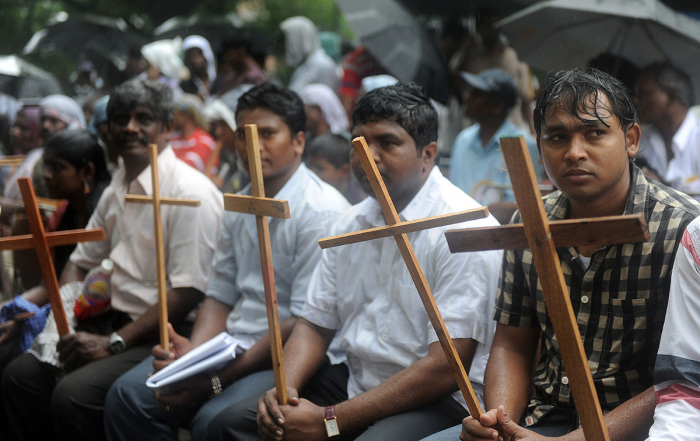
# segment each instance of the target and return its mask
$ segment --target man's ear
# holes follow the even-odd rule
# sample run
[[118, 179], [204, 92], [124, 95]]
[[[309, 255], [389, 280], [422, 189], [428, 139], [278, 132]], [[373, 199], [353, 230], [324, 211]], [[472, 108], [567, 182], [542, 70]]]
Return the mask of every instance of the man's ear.
[[172, 118], [165, 124], [163, 124], [163, 127], [161, 132], [166, 142], [166, 144], [171, 140], [173, 132], [173, 128], [174, 126]]
[[430, 170], [435, 163], [437, 155], [437, 143], [438, 142], [434, 141], [422, 147], [421, 154], [421, 160], [423, 164], [423, 171]]
[[91, 162], [87, 162], [80, 170], [80, 176], [83, 181], [91, 185], [94, 181], [95, 175], [95, 165]]
[[626, 138], [626, 150], [628, 157], [632, 158], [636, 156], [638, 152], [641, 135], [641, 130], [640, 126], [636, 122], [627, 129], [625, 134]]
[[339, 168], [338, 169], [343, 175], [349, 178], [350, 176], [351, 170], [350, 165], [349, 163], [345, 163]]
[[306, 140], [306, 133], [303, 131], [298, 131], [292, 138], [292, 147], [295, 153], [296, 153], [300, 156], [302, 156], [304, 152], [305, 148]]

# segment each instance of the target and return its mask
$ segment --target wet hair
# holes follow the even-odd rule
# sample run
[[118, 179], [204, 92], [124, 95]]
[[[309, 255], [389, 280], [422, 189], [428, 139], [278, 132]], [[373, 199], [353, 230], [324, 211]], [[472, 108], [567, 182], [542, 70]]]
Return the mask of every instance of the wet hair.
[[667, 62], [656, 62], [647, 66], [642, 70], [642, 74], [653, 73], [655, 77], [657, 85], [661, 91], [667, 94], [672, 95], [682, 104], [686, 107], [691, 107], [694, 103], [694, 92], [690, 78], [685, 72], [673, 65]]
[[349, 163], [349, 155], [352, 148], [351, 144], [347, 138], [341, 135], [332, 133], [327, 133], [313, 138], [306, 149], [308, 156], [315, 156], [325, 159], [337, 169]]
[[290, 129], [292, 135], [306, 130], [306, 116], [303, 102], [298, 94], [288, 89], [281, 87], [269, 82], [268, 82], [252, 88], [239, 97], [236, 112], [236, 118], [243, 111], [252, 110], [260, 108], [268, 110], [274, 113], [280, 117]]
[[157, 115], [163, 124], [166, 125], [171, 121], [173, 109], [173, 94], [171, 89], [163, 83], [157, 81], [135, 78], [119, 85], [111, 95], [107, 107], [107, 118], [110, 122], [117, 111], [131, 111], [139, 106], [145, 107]]
[[546, 114], [553, 107], [560, 106], [568, 113], [583, 121], [589, 121], [591, 117], [600, 121], [607, 127], [611, 127], [610, 118], [600, 115], [598, 111], [602, 94], [608, 98], [609, 105], [604, 108], [613, 116], [617, 117], [624, 133], [632, 125], [637, 122], [637, 115], [630, 91], [621, 81], [608, 74], [594, 68], [577, 69], [550, 73], [545, 82], [537, 101], [533, 116], [536, 133], [540, 138], [542, 130], [546, 125]]
[[49, 138], [44, 148], [44, 155], [48, 153], [69, 163], [79, 170], [84, 168], [91, 162], [94, 167], [94, 180], [86, 204], [86, 213], [92, 213], [104, 189], [109, 185], [111, 177], [108, 170], [104, 151], [100, 145], [96, 136], [83, 129], [70, 129], [55, 133]]
[[429, 98], [418, 85], [411, 83], [399, 83], [392, 85], [371, 90], [359, 100], [352, 114], [352, 126], [385, 119], [395, 122], [401, 126], [413, 139], [419, 152], [427, 145], [437, 140], [438, 134], [438, 121], [437, 112]]

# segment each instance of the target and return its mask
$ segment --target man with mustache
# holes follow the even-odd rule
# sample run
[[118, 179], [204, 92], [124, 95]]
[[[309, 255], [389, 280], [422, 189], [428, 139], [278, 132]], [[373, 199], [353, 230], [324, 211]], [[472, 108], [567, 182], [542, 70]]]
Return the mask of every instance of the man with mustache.
[[[668, 300], [673, 262], [685, 228], [700, 213], [700, 205], [689, 196], [647, 179], [633, 161], [638, 151], [641, 132], [630, 93], [622, 83], [608, 74], [591, 68], [557, 72], [549, 76], [537, 102], [534, 117], [540, 161], [558, 190], [544, 197], [544, 206], [550, 220], [586, 218], [641, 213], [649, 226], [650, 240], [644, 243], [592, 246], [561, 247], [557, 249], [592, 376], [611, 440], [644, 440], [652, 422], [654, 407], [653, 371]], [[497, 325], [485, 378], [485, 412], [479, 420], [469, 417], [459, 426], [428, 439], [433, 440], [519, 439], [543, 439], [540, 435], [569, 440], [583, 439], [568, 377], [548, 315], [531, 250], [506, 250], [494, 315]]]
[[[136, 79], [121, 85], [111, 96], [107, 109], [110, 134], [124, 163], [114, 172], [111, 184], [104, 192], [86, 228], [105, 228], [107, 241], [80, 243], [72, 254], [61, 276], [61, 284], [83, 280], [88, 271], [107, 257], [115, 263], [111, 279], [111, 310], [79, 322], [75, 332], [65, 336], [58, 342], [57, 349], [62, 370], [33, 353], [24, 354], [7, 367], [2, 378], [2, 394], [13, 434], [18, 439], [104, 440], [103, 415], [104, 401], [108, 388], [116, 378], [148, 356], [158, 334], [157, 272], [153, 246], [154, 242], [153, 206], [146, 204], [125, 204], [125, 194], [152, 195], [151, 171], [149, 165], [149, 144], [157, 144], [159, 152], [158, 162], [161, 196], [200, 200], [202, 205], [196, 208], [168, 206], [162, 209], [162, 218], [168, 291], [168, 309], [170, 320], [179, 325], [190, 311], [201, 301], [212, 272], [210, 264], [216, 242], [223, 205], [221, 194], [207, 177], [176, 158], [168, 144], [171, 135], [172, 91], [160, 83]], [[45, 291], [37, 303], [47, 303]]]
[[[416, 440], [467, 414], [450, 368], [393, 237], [380, 239], [324, 250], [309, 287], [306, 304], [286, 344], [284, 354], [290, 404], [278, 406], [275, 389], [266, 392], [259, 402], [256, 396], [230, 407], [210, 424], [210, 439], [252, 440], [261, 437], [266, 440], [326, 440], [338, 430], [342, 439], [381, 440]], [[371, 91], [359, 101], [353, 113], [353, 136], [364, 136], [401, 219], [411, 220], [478, 207], [475, 201], [449, 182], [435, 165], [437, 149], [437, 115], [428, 97], [415, 85], [399, 84]], [[408, 234], [459, 354], [478, 389], [492, 334], [488, 312], [492, 309], [501, 251], [451, 254], [443, 237], [445, 227]], [[333, 228], [329, 236], [386, 225], [380, 206], [373, 196], [353, 206]], [[356, 152], [351, 153], [352, 171], [367, 193], [374, 195]], [[344, 351], [348, 361], [330, 365], [325, 354], [334, 339]], [[464, 224], [464, 226], [498, 225], [493, 217]]]

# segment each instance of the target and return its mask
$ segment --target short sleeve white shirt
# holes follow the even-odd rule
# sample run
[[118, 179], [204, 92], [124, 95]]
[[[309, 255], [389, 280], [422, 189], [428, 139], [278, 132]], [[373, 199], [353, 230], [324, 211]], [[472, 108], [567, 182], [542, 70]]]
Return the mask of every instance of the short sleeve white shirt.
[[[151, 171], [149, 166], [135, 179], [130, 182], [125, 182], [125, 170], [122, 164], [114, 173], [111, 183], [104, 191], [86, 228], [105, 228], [107, 240], [102, 242], [83, 242], [77, 246], [70, 259], [72, 263], [86, 270], [98, 265], [105, 258], [110, 258], [116, 264], [111, 278], [112, 308], [125, 312], [135, 319], [157, 302], [157, 274], [155, 254], [153, 208], [151, 204], [125, 203], [125, 194], [152, 195]], [[212, 272], [211, 261], [215, 248], [223, 206], [223, 197], [211, 181], [204, 175], [175, 157], [171, 148], [167, 147], [158, 155], [158, 166], [160, 193], [162, 197], [184, 198], [198, 200], [202, 203], [199, 207], [161, 205], [167, 289], [189, 287], [205, 292]]]
[[[331, 227], [350, 206], [344, 197], [334, 188], [322, 181], [302, 164], [274, 198], [288, 201], [291, 215], [290, 219], [269, 218], [270, 238], [280, 321], [299, 315], [305, 301], [310, 278], [321, 257], [321, 251], [317, 240], [328, 235]], [[206, 295], [234, 308], [227, 318], [227, 332], [236, 338], [244, 349], [249, 348], [260, 338], [268, 332], [265, 298], [255, 216], [233, 212], [226, 212], [223, 218], [221, 232], [213, 262], [214, 276], [207, 290]], [[250, 185], [242, 190], [240, 194], [251, 194]]]
[[[307, 302], [302, 313], [304, 318], [321, 327], [337, 330], [336, 337], [346, 355], [349, 368], [348, 395], [352, 397], [373, 388], [426, 356], [429, 344], [438, 340], [394, 239], [390, 237], [324, 250], [321, 264], [314, 273]], [[483, 383], [483, 375], [496, 324], [491, 320], [502, 255], [501, 251], [450, 254], [444, 235], [445, 229], [499, 225], [495, 219], [489, 218], [451, 226], [431, 229], [407, 234], [451, 337], [476, 339], [479, 345], [468, 375], [473, 383]], [[406, 221], [480, 207], [478, 203], [447, 180], [435, 166], [421, 190], [398, 216]], [[368, 198], [354, 207], [334, 226], [331, 236], [386, 225], [380, 206], [374, 198]], [[453, 397], [465, 403], [457, 392]]]

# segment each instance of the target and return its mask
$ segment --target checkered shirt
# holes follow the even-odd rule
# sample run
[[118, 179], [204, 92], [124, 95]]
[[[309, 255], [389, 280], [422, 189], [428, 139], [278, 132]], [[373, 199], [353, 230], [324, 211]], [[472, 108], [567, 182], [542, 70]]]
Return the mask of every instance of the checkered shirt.
[[[634, 185], [626, 203], [625, 214], [643, 214], [649, 228], [650, 240], [645, 243], [608, 245], [593, 253], [588, 269], [583, 270], [577, 250], [573, 247], [557, 248], [567, 286], [600, 403], [605, 413], [653, 385], [653, 371], [667, 305], [673, 260], [685, 228], [700, 212], [700, 204], [688, 196], [653, 181], [648, 181], [636, 166], [631, 165], [631, 180]], [[530, 426], [556, 406], [574, 407], [571, 391], [533, 262], [531, 250], [507, 250], [504, 257], [494, 318], [499, 324], [520, 327], [540, 327], [542, 331], [542, 350], [534, 378], [535, 394], [531, 399], [526, 412], [526, 423]], [[566, 219], [569, 213], [569, 201], [560, 191], [544, 196], [544, 206], [550, 220]], [[516, 213], [515, 222], [521, 221]]]

